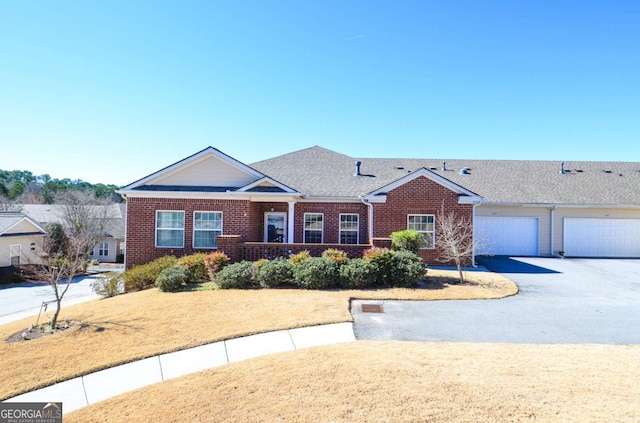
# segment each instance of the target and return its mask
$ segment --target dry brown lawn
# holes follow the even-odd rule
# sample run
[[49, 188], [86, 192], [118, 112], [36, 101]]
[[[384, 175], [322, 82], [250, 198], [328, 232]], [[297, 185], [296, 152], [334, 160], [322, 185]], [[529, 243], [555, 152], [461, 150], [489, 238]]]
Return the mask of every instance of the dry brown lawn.
[[299, 350], [248, 360], [157, 384], [115, 397], [66, 415], [65, 422], [298, 422], [516, 422], [527, 421], [562, 422], [637, 422], [640, 415], [640, 346], [582, 345], [531, 345], [391, 342], [358, 341], [353, 343]]
[[[449, 285], [447, 277], [455, 272], [429, 270], [429, 287], [418, 289], [398, 289], [362, 291], [242, 290], [164, 293], [154, 289], [63, 308], [61, 318], [81, 322], [78, 326], [38, 339], [17, 343], [0, 342], [0, 399], [4, 399], [61, 381], [134, 360], [231, 338], [269, 331], [320, 324], [352, 321], [348, 308], [350, 299], [411, 299], [415, 300], [497, 298], [515, 294], [518, 288], [511, 282], [495, 274], [483, 272], [468, 272], [467, 277], [475, 284]], [[4, 339], [36, 322], [34, 317], [0, 327], [0, 339]]]

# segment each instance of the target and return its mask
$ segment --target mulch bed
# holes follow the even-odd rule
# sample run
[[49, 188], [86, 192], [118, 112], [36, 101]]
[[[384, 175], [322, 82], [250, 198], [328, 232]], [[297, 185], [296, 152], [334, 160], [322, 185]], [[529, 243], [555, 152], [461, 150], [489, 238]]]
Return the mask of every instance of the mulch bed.
[[11, 343], [20, 342], [26, 342], [48, 336], [54, 333], [59, 332], [80, 324], [80, 322], [74, 321], [68, 321], [59, 321], [55, 330], [52, 331], [50, 323], [41, 324], [37, 326], [33, 325], [33, 326], [17, 332], [5, 339], [5, 342]]

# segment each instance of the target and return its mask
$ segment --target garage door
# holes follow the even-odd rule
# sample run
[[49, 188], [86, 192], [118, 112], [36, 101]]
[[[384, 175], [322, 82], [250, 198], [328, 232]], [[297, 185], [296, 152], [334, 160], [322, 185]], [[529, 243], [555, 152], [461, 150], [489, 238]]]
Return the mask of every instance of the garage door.
[[564, 218], [564, 250], [566, 256], [581, 257], [640, 257], [640, 219], [606, 219], [584, 218]]
[[476, 217], [475, 228], [477, 238], [482, 246], [478, 254], [506, 255], [521, 256], [535, 256], [539, 255], [539, 223], [537, 218], [507, 217]]

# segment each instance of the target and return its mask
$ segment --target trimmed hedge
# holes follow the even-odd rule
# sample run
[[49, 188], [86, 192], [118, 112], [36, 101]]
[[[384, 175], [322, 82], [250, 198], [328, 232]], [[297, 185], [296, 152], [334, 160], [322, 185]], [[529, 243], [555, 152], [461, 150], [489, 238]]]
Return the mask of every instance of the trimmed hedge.
[[177, 258], [173, 256], [164, 256], [145, 264], [134, 267], [124, 272], [122, 276], [125, 282], [125, 288], [127, 292], [132, 291], [136, 291], [146, 289], [154, 286], [155, 281], [164, 269], [174, 266], [177, 260]]
[[177, 260], [176, 265], [186, 267], [188, 275], [187, 283], [201, 283], [209, 280], [209, 273], [205, 264], [206, 253], [197, 253], [195, 254], [189, 255], [181, 257]]
[[245, 289], [252, 286], [254, 269], [252, 263], [248, 261], [237, 262], [226, 266], [217, 272], [215, 281], [221, 289]]
[[265, 262], [258, 266], [256, 272], [258, 284], [264, 288], [273, 288], [279, 286], [290, 284], [294, 281], [293, 265], [290, 260], [283, 258], [276, 258], [276, 259]]
[[296, 264], [293, 268], [293, 273], [295, 282], [300, 288], [307, 289], [322, 289], [342, 287], [342, 281], [339, 269], [340, 265], [334, 260], [324, 257], [311, 257]]
[[163, 270], [155, 281], [155, 285], [163, 292], [173, 292], [179, 290], [184, 284], [188, 283], [191, 277], [191, 273], [188, 267], [181, 265], [176, 265]]

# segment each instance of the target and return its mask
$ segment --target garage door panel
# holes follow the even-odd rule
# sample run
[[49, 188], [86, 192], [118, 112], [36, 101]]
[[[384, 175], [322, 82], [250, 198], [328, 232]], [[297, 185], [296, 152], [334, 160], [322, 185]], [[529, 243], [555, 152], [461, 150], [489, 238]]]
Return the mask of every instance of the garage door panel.
[[587, 218], [565, 218], [563, 231], [565, 256], [582, 257], [640, 257], [640, 219], [609, 219]]
[[523, 217], [477, 217], [475, 223], [477, 236], [483, 246], [481, 254], [524, 256], [535, 256], [539, 255], [539, 223], [537, 218]]

